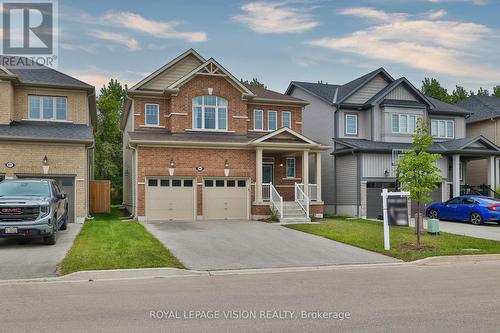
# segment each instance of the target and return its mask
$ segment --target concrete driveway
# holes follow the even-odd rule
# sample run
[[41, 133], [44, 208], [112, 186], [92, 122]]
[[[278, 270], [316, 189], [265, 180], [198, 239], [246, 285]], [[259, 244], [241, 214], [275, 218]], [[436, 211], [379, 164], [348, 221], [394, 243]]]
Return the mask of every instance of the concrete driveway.
[[[440, 231], [454, 234], [486, 239], [500, 241], [500, 224], [492, 222], [487, 222], [481, 225], [473, 225], [469, 222], [449, 221], [440, 220]], [[414, 219], [410, 219], [410, 226], [415, 226]], [[426, 220], [424, 220], [424, 228], [427, 228]]]
[[41, 240], [34, 239], [25, 244], [20, 244], [14, 239], [0, 239], [0, 280], [9, 279], [19, 279], [49, 277], [57, 276], [57, 265], [61, 262], [72, 245], [75, 238], [83, 225], [70, 222], [66, 231], [59, 231], [56, 245], [44, 245]]
[[292, 230], [278, 225], [252, 221], [199, 221], [195, 222], [166, 222], [144, 223], [145, 227], [163, 243], [188, 268], [198, 270], [211, 270], [234, 269], [288, 267], [372, 263], [384, 263], [397, 262], [396, 259], [298, 231]]

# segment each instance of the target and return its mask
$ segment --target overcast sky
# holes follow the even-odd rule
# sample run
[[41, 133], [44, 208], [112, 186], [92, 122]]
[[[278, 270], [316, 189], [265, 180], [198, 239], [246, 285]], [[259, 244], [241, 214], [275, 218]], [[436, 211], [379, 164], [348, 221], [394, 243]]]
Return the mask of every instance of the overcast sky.
[[272, 90], [284, 91], [291, 80], [334, 83], [342, 84], [379, 67], [384, 67], [395, 77], [405, 76], [420, 89], [423, 77], [430, 76], [438, 78], [448, 89], [459, 83], [469, 89], [477, 89], [480, 85], [489, 89], [500, 83], [500, 4], [498, 0], [385, 0], [344, 1], [298, 0], [271, 2], [170, 0], [166, 1], [134, 1], [130, 0], [82, 1], [60, 0], [59, 5], [59, 69], [99, 88], [112, 77], [131, 85], [189, 48], [193, 48], [206, 58], [213, 57], [238, 78], [250, 79], [256, 77]]

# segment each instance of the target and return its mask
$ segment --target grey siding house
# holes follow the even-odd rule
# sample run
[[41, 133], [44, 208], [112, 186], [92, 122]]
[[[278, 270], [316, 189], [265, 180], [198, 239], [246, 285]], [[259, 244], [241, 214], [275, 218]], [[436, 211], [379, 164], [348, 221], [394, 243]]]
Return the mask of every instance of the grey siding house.
[[413, 133], [419, 118], [429, 118], [434, 143], [430, 150], [443, 156], [437, 164], [445, 181], [431, 194], [435, 201], [444, 201], [463, 192], [463, 187], [467, 182], [465, 174], [468, 164], [479, 159], [487, 160], [487, 176], [489, 184], [498, 184], [499, 178], [495, 166], [500, 156], [500, 149], [494, 142], [481, 135], [466, 137], [466, 118], [470, 116], [471, 112], [463, 108], [445, 103], [429, 97], [425, 96], [404, 77], [395, 79], [382, 67], [348, 83], [340, 85], [292, 81], [285, 93], [308, 101], [302, 120], [304, 134], [313, 139], [324, 142], [333, 142], [332, 149], [323, 153], [322, 164], [322, 186], [325, 212], [347, 216], [376, 217], [382, 214], [381, 193], [383, 188], [395, 189], [397, 185], [396, 162], [404, 150], [411, 149]]

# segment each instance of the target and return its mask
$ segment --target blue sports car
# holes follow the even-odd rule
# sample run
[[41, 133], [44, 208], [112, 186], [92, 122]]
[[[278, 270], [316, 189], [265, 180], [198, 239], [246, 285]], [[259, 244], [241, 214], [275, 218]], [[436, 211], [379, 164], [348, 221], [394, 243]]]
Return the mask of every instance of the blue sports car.
[[431, 218], [436, 218], [444, 220], [469, 221], [473, 224], [478, 225], [484, 222], [500, 222], [500, 200], [491, 197], [467, 195], [465, 196], [455, 197], [443, 203], [436, 203], [432, 204], [427, 208], [426, 215]]

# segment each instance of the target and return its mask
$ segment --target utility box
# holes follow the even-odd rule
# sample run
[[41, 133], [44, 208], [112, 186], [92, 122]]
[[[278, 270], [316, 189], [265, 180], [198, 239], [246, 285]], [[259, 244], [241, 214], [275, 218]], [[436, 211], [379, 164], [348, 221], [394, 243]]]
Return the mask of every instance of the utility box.
[[440, 234], [439, 225], [439, 220], [437, 219], [428, 219], [427, 222], [427, 230], [430, 235], [438, 235]]

